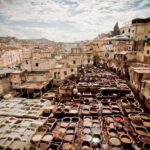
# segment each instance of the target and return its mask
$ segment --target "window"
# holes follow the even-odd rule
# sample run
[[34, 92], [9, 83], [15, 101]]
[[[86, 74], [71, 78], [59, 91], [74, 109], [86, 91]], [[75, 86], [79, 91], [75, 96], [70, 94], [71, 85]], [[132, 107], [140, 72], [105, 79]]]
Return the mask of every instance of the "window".
[[135, 30], [132, 30], [132, 34], [134, 31]]
[[124, 31], [123, 29], [122, 34], [126, 32]]
[[60, 79], [60, 72], [56, 73], [58, 74], [58, 79]]
[[90, 63], [90, 60], [88, 60], [88, 63]]
[[73, 60], [73, 64], [76, 64], [76, 62], [77, 61]]
[[71, 69], [71, 73], [72, 72], [75, 70]]
[[149, 54], [150, 50], [147, 50], [147, 54]]
[[128, 31], [130, 34], [130, 27]]
[[28, 64], [28, 61], [26, 59], [26, 64]]
[[67, 71], [64, 71], [64, 75], [67, 75]]
[[56, 80], [56, 72], [54, 72], [54, 77]]
[[34, 65], [37, 67], [40, 65], [37, 63]]

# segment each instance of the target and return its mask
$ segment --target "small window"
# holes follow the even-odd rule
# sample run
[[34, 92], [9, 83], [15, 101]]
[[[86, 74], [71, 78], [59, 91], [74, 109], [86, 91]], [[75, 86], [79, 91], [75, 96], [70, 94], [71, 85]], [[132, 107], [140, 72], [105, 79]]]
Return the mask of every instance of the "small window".
[[135, 30], [132, 30], [132, 34], [134, 31]]
[[147, 50], [147, 54], [149, 54], [150, 52], [150, 50]]
[[28, 64], [28, 61], [26, 59], [26, 64]]
[[124, 29], [122, 32], [123, 33], [125, 33]]
[[72, 72], [75, 70], [71, 69], [71, 73]]
[[54, 72], [54, 77], [56, 80], [56, 72]]
[[77, 61], [73, 60], [73, 64], [76, 64], [76, 62]]
[[130, 34], [130, 27], [128, 31]]
[[67, 71], [64, 71], [64, 75], [67, 75]]
[[34, 65], [37, 67], [40, 65], [37, 63]]
[[90, 60], [88, 60], [88, 63], [90, 63]]

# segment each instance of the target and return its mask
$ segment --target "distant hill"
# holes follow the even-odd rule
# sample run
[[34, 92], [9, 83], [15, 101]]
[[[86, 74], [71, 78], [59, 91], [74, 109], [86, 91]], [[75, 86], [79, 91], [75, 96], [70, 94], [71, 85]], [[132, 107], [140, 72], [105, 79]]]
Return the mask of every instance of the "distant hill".
[[14, 37], [0, 37], [0, 43], [11, 44], [9, 45], [17, 43], [15, 44], [19, 44], [18, 43], [22, 45], [31, 46], [47, 47], [50, 46], [54, 48], [55, 51], [56, 49], [56, 51], [60, 49], [63, 49], [68, 51], [69, 53], [71, 50], [71, 48], [81, 48], [81, 46], [83, 43], [83, 41], [79, 42], [68, 43], [62, 42], [57, 42], [49, 40], [44, 38], [38, 39], [18, 39]]

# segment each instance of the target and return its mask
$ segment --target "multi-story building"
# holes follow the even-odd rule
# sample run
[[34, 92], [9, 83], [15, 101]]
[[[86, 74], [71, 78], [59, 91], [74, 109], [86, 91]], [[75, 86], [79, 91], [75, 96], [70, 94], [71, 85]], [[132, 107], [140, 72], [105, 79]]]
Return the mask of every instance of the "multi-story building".
[[105, 52], [111, 51], [110, 52], [126, 51], [132, 51], [133, 49], [133, 41], [128, 38], [127, 36], [122, 35], [118, 35], [110, 38], [107, 38], [103, 44], [103, 48]]
[[144, 40], [148, 37], [150, 36], [150, 18], [146, 18], [144, 19], [133, 19], [131, 24], [127, 26], [125, 26], [120, 29], [120, 33], [121, 35], [125, 35], [132, 39], [135, 43], [135, 45], [134, 49], [136, 50], [140, 50], [142, 51], [144, 47]]
[[145, 63], [149, 63], [150, 65], [150, 38], [147, 38], [145, 43], [144, 50], [144, 61]]

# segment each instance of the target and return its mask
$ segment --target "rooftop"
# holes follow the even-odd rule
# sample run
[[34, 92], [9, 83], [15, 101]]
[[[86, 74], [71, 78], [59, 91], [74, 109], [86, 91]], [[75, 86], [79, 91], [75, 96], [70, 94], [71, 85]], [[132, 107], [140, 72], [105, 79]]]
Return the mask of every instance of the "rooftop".
[[12, 72], [12, 69], [7, 68], [3, 68], [5, 69], [0, 70], [0, 75], [3, 75], [8, 74]]
[[40, 90], [49, 84], [47, 83], [49, 82], [33, 82], [35, 83], [31, 82], [33, 83], [24, 83], [17, 87], [19, 89], [30, 89], [28, 90], [33, 89]]
[[125, 35], [116, 35], [118, 36], [114, 36], [106, 39], [107, 40], [123, 40], [127, 41], [131, 39], [127, 36]]
[[142, 67], [136, 67], [138, 68], [133, 68], [133, 70], [137, 73], [141, 74], [145, 73], [146, 74], [150, 74], [150, 68]]

